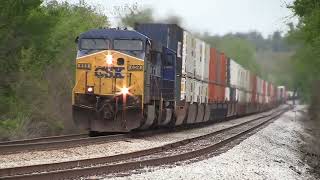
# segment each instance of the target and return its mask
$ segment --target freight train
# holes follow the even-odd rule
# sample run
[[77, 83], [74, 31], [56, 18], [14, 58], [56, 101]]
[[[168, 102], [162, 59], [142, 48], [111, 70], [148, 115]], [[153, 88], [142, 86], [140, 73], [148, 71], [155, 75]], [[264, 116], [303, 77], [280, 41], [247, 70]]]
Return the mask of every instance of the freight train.
[[276, 86], [264, 80], [243, 67], [234, 60], [184, 29], [175, 24], [136, 24], [134, 30], [114, 28], [93, 29], [79, 35], [76, 40], [78, 47], [76, 62], [76, 70], [75, 85], [72, 92], [72, 111], [75, 124], [93, 134], [97, 132], [129, 132], [133, 130], [140, 130], [164, 126], [169, 127], [213, 121], [221, 121], [228, 118], [247, 115], [271, 109], [285, 101], [286, 95], [286, 90], [284, 86]]

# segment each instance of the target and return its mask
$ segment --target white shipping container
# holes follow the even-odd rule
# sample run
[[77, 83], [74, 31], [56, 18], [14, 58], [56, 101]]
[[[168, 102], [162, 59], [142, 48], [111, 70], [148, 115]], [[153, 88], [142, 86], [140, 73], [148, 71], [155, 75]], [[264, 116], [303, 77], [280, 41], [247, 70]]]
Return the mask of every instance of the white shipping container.
[[194, 102], [195, 86], [194, 79], [187, 77], [186, 76], [185, 85], [186, 88], [185, 91], [186, 102]]
[[246, 92], [242, 90], [239, 90], [239, 102], [242, 103], [246, 103], [246, 99], [247, 101], [246, 96]]
[[225, 99], [226, 101], [230, 101], [230, 89], [231, 88], [227, 87], [225, 89]]
[[239, 89], [235, 89], [235, 93], [236, 101], [239, 101], [240, 99], [240, 90]]
[[199, 103], [207, 103], [208, 101], [208, 84], [206, 82], [202, 82], [201, 95], [201, 102]]
[[239, 71], [240, 65], [234, 61], [235, 60], [230, 59], [230, 85], [233, 87], [238, 88], [239, 86], [239, 73], [240, 73]]
[[247, 92], [251, 91], [250, 78], [250, 71], [249, 70], [245, 70], [246, 74], [245, 72], [245, 88]]
[[262, 81], [259, 76], [258, 78], [257, 76], [257, 92], [260, 96], [262, 93], [262, 88], [263, 86]]
[[209, 71], [210, 55], [210, 46], [209, 44], [205, 44], [205, 49], [204, 53], [205, 52], [204, 56], [205, 58], [204, 57], [203, 72], [203, 80], [207, 82], [209, 79]]
[[279, 101], [284, 99], [282, 98], [286, 97], [284, 95], [285, 91], [285, 87], [283, 86], [278, 86], [277, 89], [277, 100]]
[[263, 103], [262, 99], [262, 95], [259, 95], [258, 97], [258, 101], [261, 105], [262, 101]]
[[244, 90], [247, 90], [247, 70], [241, 66], [239, 67], [241, 67], [240, 72], [241, 70], [241, 77], [240, 75], [241, 79], [240, 77], [241, 88]]
[[183, 36], [183, 44], [182, 63], [182, 74], [184, 74], [188, 76], [189, 77], [193, 77], [194, 75], [196, 62], [195, 61], [195, 49], [196, 45], [194, 37], [188, 32], [186, 31], [184, 31]]
[[203, 56], [202, 58], [203, 53], [204, 52], [202, 52], [204, 48], [202, 47], [204, 43], [203, 42], [203, 41], [197, 38], [194, 40], [196, 41], [195, 58], [195, 75], [196, 79], [201, 80], [202, 80], [203, 64]]
[[195, 98], [194, 98], [193, 102], [199, 102], [200, 104], [201, 98], [202, 86], [202, 82], [198, 80], [193, 81], [195, 82], [195, 86], [194, 95]]
[[202, 69], [201, 75], [202, 85], [201, 98], [201, 102], [199, 103], [207, 103], [208, 101], [208, 86], [209, 74], [209, 70], [210, 52], [210, 46], [204, 42], [202, 44], [202, 66], [201, 71]]
[[181, 97], [181, 100], [186, 100], [186, 78], [181, 78], [181, 89], [180, 93]]
[[251, 92], [247, 92], [246, 95], [247, 96], [246, 101], [247, 103], [251, 102]]

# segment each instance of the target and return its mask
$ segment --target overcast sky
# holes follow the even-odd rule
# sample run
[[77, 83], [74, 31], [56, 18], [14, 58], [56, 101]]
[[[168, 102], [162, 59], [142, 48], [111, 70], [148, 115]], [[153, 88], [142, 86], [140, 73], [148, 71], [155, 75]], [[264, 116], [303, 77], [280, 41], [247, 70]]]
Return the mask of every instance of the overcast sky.
[[[292, 13], [286, 8], [286, 4], [290, 4], [294, 0], [85, 0], [88, 4], [97, 5], [109, 16], [112, 23], [115, 27], [117, 19], [111, 12], [114, 6], [122, 6], [129, 4], [137, 3], [141, 7], [150, 7], [154, 9], [156, 17], [160, 19], [165, 17], [170, 14], [178, 15], [183, 18], [183, 26], [191, 31], [208, 32], [211, 34], [225, 34], [231, 32], [246, 32], [256, 30], [262, 33], [265, 37], [275, 31], [278, 30], [286, 32], [287, 28], [286, 24], [289, 22], [296, 21], [292, 16]], [[79, 0], [72, 0], [71, 1], [76, 2]]]

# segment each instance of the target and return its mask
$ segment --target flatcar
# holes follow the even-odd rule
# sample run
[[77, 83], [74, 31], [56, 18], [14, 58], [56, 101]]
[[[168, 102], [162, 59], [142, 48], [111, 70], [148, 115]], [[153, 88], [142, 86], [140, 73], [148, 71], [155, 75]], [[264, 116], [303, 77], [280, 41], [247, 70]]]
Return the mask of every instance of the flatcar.
[[273, 108], [283, 101], [284, 96], [276, 95], [280, 92], [273, 84], [263, 80], [243, 67], [225, 54], [216, 50], [204, 41], [194, 36], [189, 32], [175, 24], [137, 24], [134, 30], [114, 28], [102, 29], [93, 29], [79, 35], [76, 40], [78, 49], [76, 61], [75, 85], [72, 92], [72, 111], [75, 124], [93, 134], [97, 132], [129, 132], [133, 130], [147, 129], [161, 126], [168, 127], [199, 123], [210, 121], [221, 121], [227, 118], [255, 113]]

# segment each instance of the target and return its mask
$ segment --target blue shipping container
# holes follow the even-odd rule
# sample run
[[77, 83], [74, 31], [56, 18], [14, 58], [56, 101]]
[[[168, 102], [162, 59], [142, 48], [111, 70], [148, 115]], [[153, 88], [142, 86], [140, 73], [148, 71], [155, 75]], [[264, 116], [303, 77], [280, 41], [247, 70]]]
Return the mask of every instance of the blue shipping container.
[[[176, 52], [175, 75], [174, 73], [175, 79], [175, 98], [176, 100], [180, 100], [180, 96], [182, 67], [182, 56], [183, 34], [183, 29], [177, 25], [175, 24], [164, 24], [152, 23], [148, 23], [146, 24], [136, 24], [135, 26], [135, 30], [151, 38], [154, 43], [160, 43], [165, 47], [171, 49]], [[168, 74], [167, 74], [164, 76], [173, 76]], [[164, 78], [169, 78], [170, 80], [170, 77], [166, 77]]]

